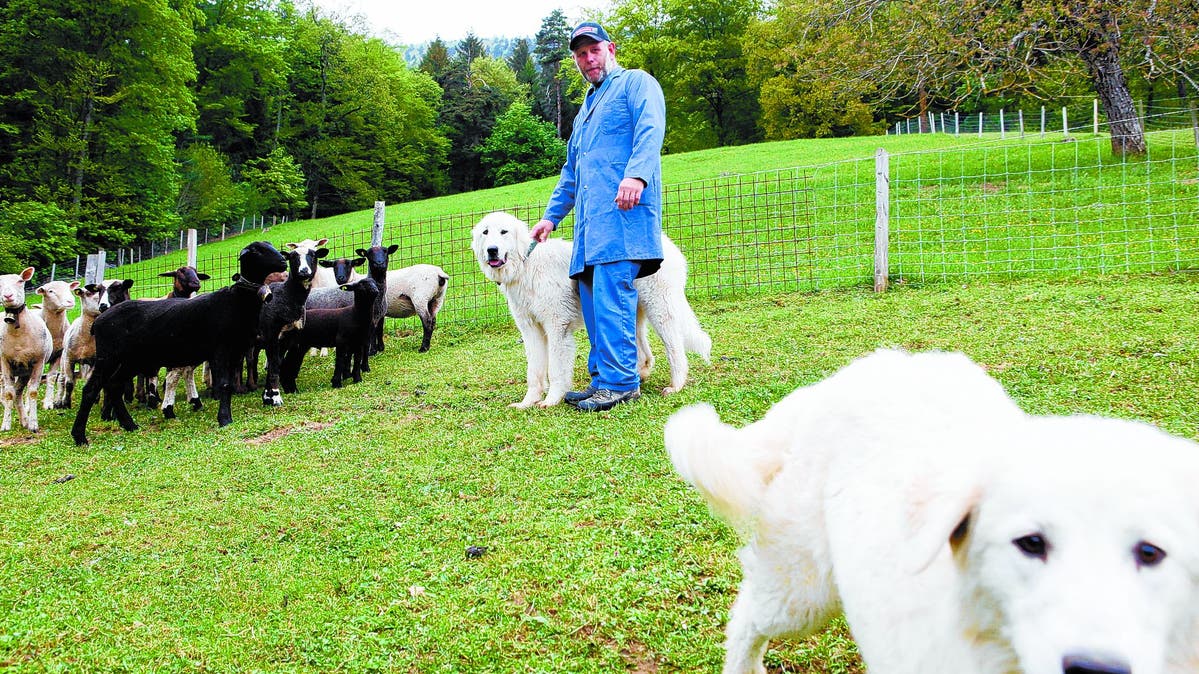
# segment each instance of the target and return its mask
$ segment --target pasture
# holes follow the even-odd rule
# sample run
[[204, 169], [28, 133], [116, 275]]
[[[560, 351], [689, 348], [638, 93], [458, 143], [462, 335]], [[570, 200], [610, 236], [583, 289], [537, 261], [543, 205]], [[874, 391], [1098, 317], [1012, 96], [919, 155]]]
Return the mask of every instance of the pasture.
[[[523, 394], [523, 351], [512, 326], [446, 325], [427, 354], [416, 354], [419, 334], [393, 335], [364, 382], [334, 392], [327, 387], [332, 358], [313, 360], [283, 408], [263, 408], [254, 394], [234, 397], [234, 425], [217, 430], [213, 404], [167, 423], [148, 410], [135, 411], [143, 430], [126, 434], [109, 422], [92, 421], [92, 446], [76, 449], [67, 434], [71, 413], [45, 412], [39, 437], [15, 431], [0, 440], [0, 662], [11, 671], [590, 672], [718, 671], [724, 621], [739, 581], [735, 538], [671, 472], [660, 438], [665, 418], [688, 402], [711, 401], [726, 420], [739, 424], [758, 418], [774, 400], [879, 346], [962, 350], [985, 365], [1030, 412], [1090, 412], [1148, 420], [1187, 437], [1196, 436], [1199, 369], [1196, 281], [1189, 273], [904, 287], [879, 295], [860, 289], [697, 300], [694, 308], [715, 342], [711, 367], [693, 360], [692, 384], [677, 396], [660, 397], [667, 370], [660, 362], [640, 402], [589, 416], [562, 406], [544, 412], [508, 409]], [[775, 672], [860, 672], [851, 640], [843, 628], [800, 643], [775, 643], [767, 660]], [[486, 554], [468, 559], [467, 546], [486, 546]]]
[[[565, 407], [520, 412], [506, 407], [524, 394], [524, 351], [497, 292], [469, 257], [469, 230], [478, 214], [499, 208], [536, 220], [553, 180], [388, 207], [386, 243], [401, 243], [395, 264], [435, 263], [451, 273], [450, 293], [429, 353], [419, 354], [416, 322], [388, 322], [387, 346], [361, 384], [329, 389], [333, 358], [309, 358], [283, 408], [264, 408], [256, 394], [234, 396], [234, 424], [218, 430], [214, 402], [167, 422], [156, 411], [134, 410], [142, 430], [128, 434], [92, 413], [90, 446], [76, 449], [68, 434], [73, 411], [41, 411], [39, 435], [14, 430], [0, 438], [0, 666], [15, 671], [682, 672], [719, 670], [724, 621], [738, 585], [737, 540], [672, 472], [662, 446], [662, 426], [672, 412], [692, 402], [711, 401], [727, 422], [748, 424], [784, 395], [879, 347], [961, 350], [986, 366], [1030, 412], [1088, 412], [1147, 420], [1182, 436], [1197, 437], [1199, 384], [1198, 333], [1199, 172], [1189, 133], [1166, 132], [1149, 161], [1113, 162], [1097, 143], [911, 136], [774, 143], [665, 157], [665, 174], [685, 198], [668, 207], [667, 230], [691, 260], [691, 303], [714, 342], [711, 366], [692, 358], [691, 382], [680, 394], [663, 398], [668, 369], [661, 359], [639, 402], [593, 416]], [[370, 210], [315, 222], [295, 222], [203, 247], [199, 268], [222, 280], [236, 251], [257, 237], [277, 243], [328, 235], [339, 257], [368, 242]], [[772, 672], [861, 672], [851, 639], [844, 626], [801, 643], [777, 642], [767, 657]], [[875, 181], [873, 151], [879, 145], [903, 156], [892, 162], [892, 291], [870, 293]], [[154, 274], [183, 263], [177, 254], [109, 271], [108, 278], [138, 278], [139, 297], [160, 294]]]

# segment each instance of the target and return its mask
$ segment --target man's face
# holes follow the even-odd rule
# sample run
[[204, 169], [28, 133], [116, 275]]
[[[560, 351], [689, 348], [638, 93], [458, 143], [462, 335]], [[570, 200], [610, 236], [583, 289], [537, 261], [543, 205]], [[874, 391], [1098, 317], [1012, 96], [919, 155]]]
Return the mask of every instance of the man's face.
[[598, 84], [604, 81], [615, 61], [615, 44], [611, 42], [590, 42], [579, 46], [573, 52], [574, 61], [579, 70], [586, 79], [593, 84]]

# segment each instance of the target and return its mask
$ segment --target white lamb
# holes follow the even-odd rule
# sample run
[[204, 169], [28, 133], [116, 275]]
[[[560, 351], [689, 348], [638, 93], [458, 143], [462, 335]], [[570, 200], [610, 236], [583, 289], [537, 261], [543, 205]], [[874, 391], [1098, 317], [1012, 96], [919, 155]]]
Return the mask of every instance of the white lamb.
[[50, 332], [41, 316], [26, 310], [25, 284], [32, 278], [35, 269], [28, 267], [19, 274], [0, 275], [0, 300], [3, 304], [5, 315], [0, 327], [0, 382], [3, 388], [3, 418], [0, 431], [11, 430], [13, 405], [17, 402], [19, 422], [28, 430], [35, 433], [38, 429], [37, 408], [37, 390], [45, 365], [53, 351], [53, 341]]
[[442, 306], [449, 277], [440, 267], [429, 264], [418, 264], [387, 272], [386, 296], [387, 308], [386, 317], [403, 318], [416, 316], [421, 320], [423, 331], [422, 343], [418, 351], [425, 352], [430, 348], [431, 336], [436, 323], [437, 314]]
[[36, 293], [43, 296], [43, 303], [29, 308], [42, 318], [51, 334], [53, 347], [49, 362], [49, 369], [45, 376], [43, 403], [43, 409], [52, 409], [61, 379], [61, 357], [65, 335], [71, 323], [66, 313], [75, 307], [76, 301], [73, 292], [80, 285], [80, 281], [51, 281], [36, 289]]

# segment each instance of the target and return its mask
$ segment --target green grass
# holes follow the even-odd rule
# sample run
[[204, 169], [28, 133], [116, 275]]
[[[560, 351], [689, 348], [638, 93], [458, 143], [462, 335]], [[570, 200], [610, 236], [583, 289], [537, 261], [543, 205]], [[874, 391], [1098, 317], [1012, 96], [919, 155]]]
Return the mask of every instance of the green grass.
[[[284, 408], [262, 408], [255, 394], [234, 398], [234, 425], [217, 430], [214, 403], [169, 423], [145, 410], [134, 411], [143, 428], [131, 434], [93, 416], [90, 447], [71, 445], [69, 412], [41, 412], [44, 431], [34, 438], [20, 430], [0, 436], [0, 665], [15, 672], [271, 671], [306, 672], [505, 672], [718, 671], [724, 621], [739, 582], [735, 537], [673, 473], [662, 449], [661, 428], [671, 413], [690, 402], [709, 401], [733, 424], [756, 420], [779, 398], [879, 346], [962, 350], [987, 366], [1027, 410], [1040, 413], [1089, 412], [1148, 420], [1190, 438], [1199, 424], [1199, 359], [1196, 279], [1187, 274], [902, 287], [880, 296], [858, 289], [697, 300], [694, 307], [715, 341], [711, 367], [693, 358], [691, 385], [671, 398], [655, 393], [668, 379], [661, 360], [639, 402], [589, 417], [565, 407], [522, 412], [505, 406], [523, 396], [524, 355], [514, 327], [452, 324], [439, 327], [431, 352], [418, 354], [419, 333], [393, 334], [364, 382], [330, 390], [331, 358], [311, 360]], [[803, 643], [777, 642], [766, 659], [774, 672], [862, 672], [843, 625]], [[466, 559], [468, 545], [487, 546], [485, 556]]]

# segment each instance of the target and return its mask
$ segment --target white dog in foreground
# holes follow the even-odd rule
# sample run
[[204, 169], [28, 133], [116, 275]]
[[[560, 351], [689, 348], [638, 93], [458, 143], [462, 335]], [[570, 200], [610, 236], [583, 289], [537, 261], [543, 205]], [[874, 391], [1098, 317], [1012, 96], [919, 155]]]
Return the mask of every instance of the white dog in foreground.
[[[547, 407], [560, 403], [571, 386], [576, 348], [574, 332], [584, 327], [576, 283], [568, 277], [571, 242], [552, 238], [534, 247], [526, 223], [505, 212], [494, 212], [484, 217], [472, 230], [472, 249], [485, 276], [499, 285], [522, 337], [527, 361], [527, 391], [523, 400], [510, 406], [521, 408], [533, 406]], [[643, 381], [650, 375], [654, 362], [646, 330], [647, 319], [662, 340], [671, 372], [670, 383], [661, 393], [669, 394], [684, 388], [688, 373], [687, 352], [698, 353], [706, 362], [710, 361], [711, 340], [700, 325], [685, 296], [686, 262], [680, 250], [663, 235], [664, 260], [658, 272], [634, 281], [639, 295], [637, 323], [638, 369]]]
[[1041, 417], [1024, 414], [983, 370], [960, 354], [912, 354], [882, 351], [860, 359], [821, 382], [798, 389], [776, 404], [762, 419], [738, 430], [722, 423], [710, 405], [695, 405], [675, 413], [665, 427], [665, 443], [677, 472], [703, 495], [715, 513], [739, 529], [748, 541], [739, 553], [744, 577], [727, 626], [725, 674], [764, 673], [762, 658], [772, 637], [809, 635], [843, 611], [869, 671], [891, 674], [1194, 674], [1199, 666], [1199, 446], [1141, 423], [1088, 416]]

